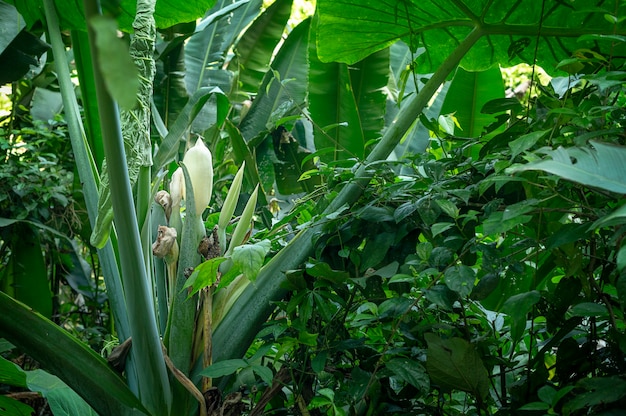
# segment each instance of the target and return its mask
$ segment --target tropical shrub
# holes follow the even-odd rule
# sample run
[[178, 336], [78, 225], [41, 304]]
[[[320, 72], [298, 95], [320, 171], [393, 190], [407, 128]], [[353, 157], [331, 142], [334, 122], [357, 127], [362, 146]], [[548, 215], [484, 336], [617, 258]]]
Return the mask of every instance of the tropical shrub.
[[[186, 24], [214, 4], [207, 2], [182, 10], [167, 2], [125, 1], [107, 6], [105, 18], [90, 1], [82, 10], [45, 0], [43, 16], [38, 7], [17, 6], [30, 25], [45, 19], [59, 79], [72, 145], [106, 285], [120, 346], [110, 359], [124, 373], [120, 376], [89, 348], [7, 296], [0, 295], [0, 327], [7, 338], [68, 384], [100, 414], [240, 413], [248, 401], [251, 413], [418, 414], [542, 411], [570, 413], [619, 409], [623, 395], [605, 390], [603, 385], [623, 385], [621, 363], [623, 253], [619, 227], [624, 218], [617, 195], [623, 193], [623, 136], [621, 107], [623, 30], [619, 7], [546, 0], [540, 3], [451, 1], [338, 2], [319, 0], [315, 15], [291, 29], [282, 40], [292, 2], [279, 0], [264, 10], [260, 1], [218, 3], [196, 24]], [[574, 74], [540, 86], [523, 108], [516, 99], [505, 99], [501, 75], [494, 65], [538, 64], [553, 76], [564, 70]], [[82, 128], [59, 28], [71, 28], [86, 128]], [[63, 396], [62, 402], [87, 407], [68, 389], [55, 393], [3, 360], [13, 384]], [[151, 256], [152, 242], [174, 234], [156, 226], [168, 224], [178, 232], [179, 256], [166, 251], [165, 264]], [[213, 154], [203, 162], [205, 198], [202, 204], [190, 157], [198, 146]], [[152, 197], [161, 189], [170, 189], [173, 203], [154, 206]], [[259, 204], [253, 236], [246, 242], [257, 200]], [[212, 385], [230, 394], [222, 404]], [[184, 211], [176, 194], [185, 184]], [[119, 40], [116, 28], [134, 32]], [[86, 37], [83, 11], [92, 33]], [[217, 203], [206, 209], [213, 192]]]

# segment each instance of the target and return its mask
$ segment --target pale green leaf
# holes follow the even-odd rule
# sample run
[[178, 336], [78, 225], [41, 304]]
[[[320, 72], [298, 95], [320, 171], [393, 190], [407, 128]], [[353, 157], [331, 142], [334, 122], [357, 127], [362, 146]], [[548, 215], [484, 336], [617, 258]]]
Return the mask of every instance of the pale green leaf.
[[549, 159], [514, 167], [506, 170], [511, 173], [529, 170], [540, 170], [554, 174], [567, 180], [621, 194], [626, 194], [626, 147], [610, 144], [592, 141], [592, 147], [579, 148], [577, 147], [567, 148], [560, 147], [552, 151], [547, 152]]
[[248, 244], [236, 247], [235, 248], [232, 254], [232, 259], [235, 266], [239, 268], [248, 279], [254, 281], [264, 262], [265, 257], [271, 248], [271, 244], [269, 240], [263, 240], [255, 244]]
[[58, 378], [42, 370], [35, 370], [27, 373], [27, 381], [29, 389], [40, 393], [45, 397], [52, 411], [55, 416], [71, 416], [80, 415], [91, 416], [89, 415], [97, 416], [97, 414], [81, 397]]

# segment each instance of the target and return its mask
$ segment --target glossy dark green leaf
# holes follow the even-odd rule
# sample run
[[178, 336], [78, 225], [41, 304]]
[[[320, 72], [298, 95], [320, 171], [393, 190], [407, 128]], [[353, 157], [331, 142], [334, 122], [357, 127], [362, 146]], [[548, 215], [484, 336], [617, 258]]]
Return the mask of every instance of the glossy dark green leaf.
[[233, 374], [243, 368], [248, 367], [248, 361], [241, 359], [229, 359], [231, 360], [226, 360], [215, 363], [204, 369], [201, 373], [201, 375], [207, 377], [216, 378], [225, 376]]
[[[475, 29], [484, 35], [461, 61], [461, 66], [468, 70], [484, 70], [498, 63], [508, 66], [523, 62], [536, 63], [552, 73], [560, 60], [571, 56], [576, 49], [592, 47], [592, 40], [577, 42], [577, 36], [590, 33], [612, 35], [624, 35], [624, 21], [618, 22], [616, 27], [603, 18], [603, 13], [588, 12], [588, 2], [583, 0], [564, 2], [557, 0], [546, 0], [544, 5], [540, 2], [511, 2], [480, 0], [448, 0], [437, 2], [426, 2], [418, 0], [391, 0], [371, 1], [351, 0], [340, 2], [332, 0], [319, 0], [318, 5], [319, 21], [318, 38], [319, 52], [321, 60], [353, 63], [402, 39], [414, 49], [423, 45], [427, 51], [418, 57], [419, 73], [429, 73], [439, 67], [457, 45]], [[542, 36], [537, 38], [538, 22], [543, 22]], [[607, 10], [605, 14], [616, 14], [614, 10]], [[544, 17], [540, 16], [542, 10], [546, 11]]]
[[[101, 414], [117, 414], [122, 415], [147, 414], [140, 402], [121, 379], [109, 366], [104, 359], [83, 343], [74, 338], [59, 327], [15, 300], [0, 292], [0, 330], [5, 337], [18, 347], [38, 361], [46, 369], [56, 375], [81, 396], [95, 409]], [[52, 344], [56, 348], [49, 348]]]
[[533, 291], [522, 293], [512, 296], [506, 300], [502, 308], [502, 312], [510, 316], [511, 322], [511, 335], [514, 340], [519, 340], [523, 334], [526, 326], [527, 315], [532, 309], [534, 305], [538, 303], [541, 297], [540, 293], [534, 289]]
[[35, 412], [33, 408], [19, 401], [10, 398], [4, 395], [0, 395], [0, 409], [3, 415], [12, 416], [32, 416]]
[[307, 274], [314, 277], [328, 280], [332, 282], [339, 283], [346, 281], [349, 277], [349, 273], [345, 271], [337, 270], [332, 269], [329, 264], [322, 262], [316, 262], [312, 263], [307, 263], [305, 266]]
[[616, 402], [626, 396], [626, 381], [616, 375], [609, 377], [596, 377], [583, 379], [577, 383], [577, 387], [587, 390], [575, 396], [564, 405], [564, 410], [568, 412], [574, 411], [588, 407], [603, 404], [608, 404]]
[[465, 297], [471, 293], [474, 287], [475, 275], [476, 277], [475, 271], [470, 267], [463, 265], [457, 265], [446, 269], [444, 276], [444, 280], [447, 286], [452, 290], [458, 293], [461, 297]]
[[27, 387], [26, 378], [26, 372], [14, 363], [0, 356], [0, 384], [3, 384], [22, 388]]
[[419, 390], [424, 393], [428, 392], [430, 388], [430, 380], [425, 368], [419, 362], [406, 358], [394, 358], [385, 363], [385, 366], [400, 380], [410, 384]]

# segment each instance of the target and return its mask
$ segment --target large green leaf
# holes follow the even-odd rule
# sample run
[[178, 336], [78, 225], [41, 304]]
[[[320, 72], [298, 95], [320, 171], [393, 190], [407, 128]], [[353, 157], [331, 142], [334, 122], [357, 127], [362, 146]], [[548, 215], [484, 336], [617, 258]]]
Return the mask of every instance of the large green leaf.
[[[497, 63], [512, 65], [522, 62], [535, 62], [551, 73], [560, 60], [570, 56], [577, 49], [598, 46], [593, 40], [577, 41], [578, 36], [590, 33], [613, 35], [626, 35], [626, 28], [622, 19], [616, 19], [616, 25], [607, 22], [604, 15], [622, 15], [626, 4], [620, 3], [616, 12], [613, 3], [604, 10], [602, 1], [574, 0], [517, 1], [513, 2], [501, 0], [445, 0], [429, 1], [415, 0], [318, 0], [319, 13], [318, 52], [322, 60], [353, 63], [402, 39], [414, 49], [425, 46], [426, 52], [418, 57], [419, 73], [428, 73], [437, 68], [470, 32], [478, 28], [484, 35], [463, 59], [460, 65], [469, 70], [484, 70]], [[624, 48], [623, 44], [606, 42], [602, 46]], [[623, 51], [613, 51], [618, 55], [624, 55]]]
[[[198, 0], [181, 2], [177, 0], [159, 0], [156, 5], [155, 20], [158, 28], [166, 28], [181, 23], [192, 21], [200, 17], [215, 4], [215, 0]], [[66, 29], [75, 29], [86, 30], [83, 2], [82, 0], [54, 0], [60, 18], [61, 28]], [[15, 4], [18, 10], [25, 20], [28, 26], [31, 26], [39, 20], [45, 20], [41, 0], [8, 0], [9, 3]], [[117, 16], [120, 27], [124, 30], [131, 30], [132, 24], [136, 11], [136, 0], [121, 0], [118, 7], [107, 11]]]
[[461, 128], [461, 132], [455, 132], [456, 135], [466, 137], [477, 137], [481, 135], [484, 127], [495, 121], [495, 117], [490, 114], [480, 113], [483, 106], [489, 101], [499, 98], [504, 98], [504, 85], [501, 72], [497, 66], [484, 71], [470, 72], [459, 67], [449, 87], [441, 111], [442, 115], [453, 113]]
[[291, 12], [292, 0], [277, 0], [260, 15], [249, 27], [238, 42], [235, 51], [237, 59], [230, 62], [229, 69], [238, 70], [239, 89], [244, 92], [251, 93], [256, 93], [264, 75], [267, 71], [275, 48], [280, 41]]
[[[318, 58], [315, 42], [309, 42], [309, 76], [308, 97], [311, 116], [316, 125], [315, 134], [315, 144], [317, 150], [334, 149], [332, 153], [325, 152], [321, 158], [330, 161], [344, 159], [355, 159], [362, 160], [364, 156], [364, 139], [356, 102], [351, 85], [350, 71], [346, 63], [323, 63]], [[311, 37], [315, 36], [312, 30]]]
[[592, 147], [583, 148], [573, 147], [568, 149], [561, 147], [546, 153], [551, 158], [520, 166], [512, 167], [508, 172], [513, 173], [528, 170], [542, 170], [559, 176], [565, 179], [585, 185], [602, 189], [621, 194], [626, 194], [626, 147], [610, 144], [591, 141]]
[[118, 415], [147, 414], [140, 402], [127, 387], [125, 383], [109, 366], [105, 360], [86, 345], [73, 337], [56, 325], [5, 294], [0, 292], [0, 331], [4, 337], [38, 361], [43, 368], [56, 375], [83, 398], [100, 414]]
[[[350, 158], [363, 159], [365, 155], [365, 142], [377, 138], [384, 125], [385, 96], [381, 90], [386, 86], [389, 73], [389, 53], [387, 49], [380, 51], [350, 67], [343, 63], [324, 63], [319, 60], [315, 42], [309, 42], [309, 106], [311, 117], [316, 124], [315, 135], [315, 143], [317, 150], [332, 148], [335, 152], [323, 154], [322, 159], [335, 160]], [[311, 38], [315, 38], [315, 29], [311, 34]]]
[[424, 335], [428, 345], [426, 366], [432, 382], [445, 389], [457, 389], [471, 393], [478, 397], [484, 398], [489, 392], [489, 378], [487, 370], [474, 346], [465, 340], [460, 338], [443, 339], [431, 332]]

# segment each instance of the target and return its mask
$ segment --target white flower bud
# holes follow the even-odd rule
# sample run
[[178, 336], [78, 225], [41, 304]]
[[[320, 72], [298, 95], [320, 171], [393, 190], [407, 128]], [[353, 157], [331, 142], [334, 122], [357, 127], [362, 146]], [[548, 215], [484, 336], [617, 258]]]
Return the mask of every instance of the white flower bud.
[[200, 137], [194, 146], [187, 151], [184, 156], [183, 161], [188, 170], [192, 185], [197, 217], [201, 217], [203, 212], [209, 204], [212, 195], [213, 179], [212, 155], [210, 151], [206, 146]]

